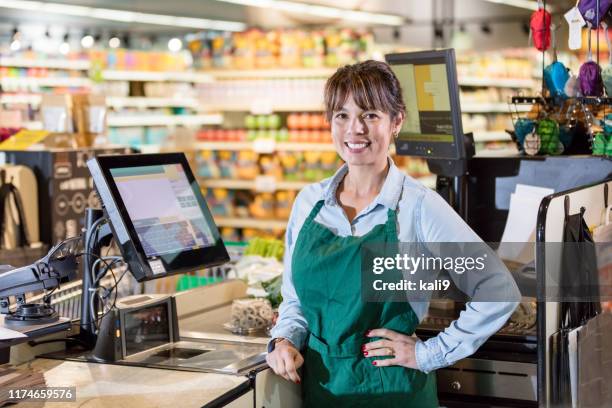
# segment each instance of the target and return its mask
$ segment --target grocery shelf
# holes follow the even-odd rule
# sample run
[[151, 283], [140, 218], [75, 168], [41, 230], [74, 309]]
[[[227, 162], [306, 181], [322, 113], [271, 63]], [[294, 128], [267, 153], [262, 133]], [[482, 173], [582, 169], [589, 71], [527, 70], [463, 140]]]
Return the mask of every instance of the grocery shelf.
[[244, 218], [226, 217], [213, 217], [217, 226], [221, 227], [242, 228], [265, 229], [285, 229], [287, 225], [287, 220], [261, 219]]
[[7, 77], [0, 79], [0, 83], [3, 88], [24, 87], [91, 87], [91, 79], [84, 77]]
[[515, 108], [520, 112], [528, 112], [531, 110], [531, 106], [517, 106], [512, 108], [510, 104], [503, 102], [496, 102], [492, 103], [461, 103], [461, 109], [462, 113], [511, 113]]
[[103, 80], [114, 81], [126, 81], [177, 82], [185, 82], [204, 83], [213, 81], [215, 77], [203, 72], [197, 72], [187, 71], [183, 72], [149, 71], [113, 70], [105, 70], [101, 72]]
[[149, 126], [173, 126], [178, 125], [189, 126], [212, 125], [218, 125], [222, 123], [224, 117], [220, 114], [192, 115], [168, 115], [150, 114], [148, 115], [135, 115], [129, 116], [113, 115], [109, 115], [107, 122], [108, 126], [113, 127]]
[[[122, 108], [125, 107], [145, 108], [154, 107], [181, 107], [196, 108], [200, 105], [196, 98], [168, 98], [146, 97], [109, 97], [106, 97], [106, 105], [110, 107]], [[39, 105], [42, 99], [42, 94], [4, 94], [0, 96], [0, 103], [26, 103], [35, 107]]]
[[214, 111], [241, 112], [251, 112], [257, 114], [266, 114], [274, 112], [322, 112], [325, 110], [322, 104], [273, 104], [258, 103], [247, 104], [241, 103], [229, 104], [225, 105], [213, 103], [209, 105], [205, 103], [202, 104], [202, 109]]
[[262, 152], [287, 151], [306, 151], [329, 152], [335, 152], [335, 149], [332, 143], [305, 143], [283, 142], [275, 142], [274, 140], [270, 140], [265, 147], [259, 147], [257, 142], [235, 142], [231, 141], [211, 142], [198, 142], [193, 144], [193, 148], [199, 150], [224, 150], [233, 151], [250, 150]]
[[29, 104], [35, 106], [39, 105], [42, 98], [41, 94], [2, 94], [0, 97], [0, 103], [15, 104]]
[[537, 84], [532, 79], [508, 78], [497, 78], [475, 77], [463, 77], [459, 79], [459, 86], [478, 87], [487, 87], [510, 88], [532, 88]]
[[[239, 190], [258, 190], [258, 182], [254, 180], [219, 179], [214, 179], [198, 178], [199, 183], [204, 187], [209, 188], [221, 188]], [[281, 190], [300, 190], [312, 182], [300, 181], [274, 181], [272, 191]]]
[[70, 70], [89, 70], [91, 66], [90, 60], [76, 60], [54, 59], [42, 59], [14, 58], [0, 58], [0, 67], [12, 67], [35, 68], [61, 69]]
[[110, 107], [118, 107], [116, 108], [129, 107], [143, 108], [154, 107], [181, 107], [196, 108], [199, 104], [197, 98], [173, 98], [151, 97], [106, 97], [106, 105]]
[[239, 70], [216, 70], [202, 71], [218, 80], [223, 79], [267, 79], [290, 78], [327, 78], [336, 72], [337, 68], [330, 68], [325, 67], [321, 68], [298, 68], [276, 69], [261, 69]]

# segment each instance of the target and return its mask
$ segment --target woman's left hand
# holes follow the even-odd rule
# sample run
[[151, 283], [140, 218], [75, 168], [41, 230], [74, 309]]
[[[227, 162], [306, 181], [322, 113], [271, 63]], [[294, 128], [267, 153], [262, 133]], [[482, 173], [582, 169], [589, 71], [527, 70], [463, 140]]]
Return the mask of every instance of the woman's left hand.
[[379, 367], [390, 366], [403, 366], [409, 368], [418, 369], [416, 358], [416, 344], [419, 340], [416, 335], [410, 336], [403, 334], [384, 328], [370, 330], [365, 337], [380, 337], [382, 339], [364, 344], [362, 347], [363, 356], [369, 358], [383, 356], [389, 356], [393, 357], [379, 360], [373, 359], [372, 364]]

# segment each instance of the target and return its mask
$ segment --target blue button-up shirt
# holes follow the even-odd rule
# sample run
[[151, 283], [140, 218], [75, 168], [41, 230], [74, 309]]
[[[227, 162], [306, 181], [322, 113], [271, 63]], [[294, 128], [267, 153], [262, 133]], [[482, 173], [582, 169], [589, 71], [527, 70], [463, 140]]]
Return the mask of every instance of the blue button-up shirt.
[[[293, 251], [300, 229], [314, 206], [320, 199], [325, 201], [315, 221], [341, 236], [363, 236], [375, 226], [386, 222], [388, 209], [397, 210], [397, 229], [399, 242], [483, 242], [476, 234], [438, 194], [401, 172], [389, 158], [390, 167], [385, 181], [378, 196], [350, 222], [336, 198], [336, 190], [348, 171], [346, 163], [333, 177], [305, 187], [296, 197], [287, 227], [282, 290], [283, 301], [279, 309], [279, 318], [271, 334], [273, 338], [285, 337], [301, 350], [304, 346], [308, 333], [308, 324], [302, 313], [299, 300], [292, 279], [291, 262]], [[487, 284], [499, 287], [500, 279], [506, 280], [511, 294], [507, 299], [517, 299], [512, 302], [468, 302], [457, 320], [436, 336], [416, 343], [416, 362], [421, 371], [428, 372], [449, 365], [474, 353], [483, 342], [503, 326], [517, 306], [521, 296], [507, 268], [484, 271], [495, 279], [482, 279], [478, 290], [487, 290]], [[428, 301], [409, 302], [421, 322], [430, 307]], [[473, 293], [473, 287], [461, 287], [461, 282], [455, 282], [464, 293]]]

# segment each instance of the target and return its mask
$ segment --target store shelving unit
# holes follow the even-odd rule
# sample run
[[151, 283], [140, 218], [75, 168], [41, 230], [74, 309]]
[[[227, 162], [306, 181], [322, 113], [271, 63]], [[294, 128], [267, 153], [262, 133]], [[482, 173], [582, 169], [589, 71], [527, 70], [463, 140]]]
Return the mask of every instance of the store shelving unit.
[[214, 216], [215, 222], [219, 227], [242, 228], [250, 228], [268, 230], [266, 229], [284, 230], [287, 225], [287, 220], [265, 219], [242, 218], [232, 217], [220, 217]]
[[107, 119], [108, 126], [113, 127], [128, 127], [151, 126], [175, 126], [179, 125], [186, 126], [219, 125], [223, 123], [223, 116], [219, 114], [181, 115], [161, 115], [157, 114], [145, 115], [138, 115], [110, 115]]
[[89, 60], [79, 59], [75, 60], [55, 59], [41, 59], [41, 60], [25, 58], [18, 58], [2, 57], [0, 60], [0, 67], [31, 68], [44, 68], [51, 69], [74, 70], [80, 70], [85, 71], [91, 69], [91, 64]]
[[144, 108], [167, 107], [182, 107], [196, 109], [199, 105], [197, 98], [183, 98], [173, 97], [169, 98], [157, 97], [114, 97], [110, 96], [106, 98], [106, 104], [108, 107], [121, 108], [129, 108], [127, 107], [146, 109]]
[[[198, 180], [202, 187], [209, 188], [222, 188], [240, 190], [248, 190], [272, 192], [279, 190], [289, 190], [298, 191], [312, 182], [304, 181], [287, 181], [265, 180], [247, 180], [225, 179], [211, 179], [199, 178]], [[269, 176], [260, 176], [264, 178]]]

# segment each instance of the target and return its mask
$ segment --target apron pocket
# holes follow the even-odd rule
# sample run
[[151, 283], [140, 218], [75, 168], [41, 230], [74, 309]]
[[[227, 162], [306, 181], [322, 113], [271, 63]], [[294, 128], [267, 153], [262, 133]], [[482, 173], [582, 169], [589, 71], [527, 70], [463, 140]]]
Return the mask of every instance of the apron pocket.
[[385, 393], [400, 393], [407, 394], [415, 393], [423, 389], [427, 380], [427, 374], [417, 370], [399, 366], [391, 366], [387, 367], [379, 367], [382, 379], [382, 385]]
[[311, 334], [309, 339], [305, 357], [305, 369], [309, 378], [307, 380], [309, 384], [313, 384], [324, 389], [319, 391], [327, 392], [339, 397], [345, 397], [367, 395], [383, 395], [383, 390], [382, 380], [378, 368], [372, 365], [370, 359], [365, 358], [361, 355], [359, 346], [346, 344], [342, 347], [333, 347], [330, 353], [330, 347]]

